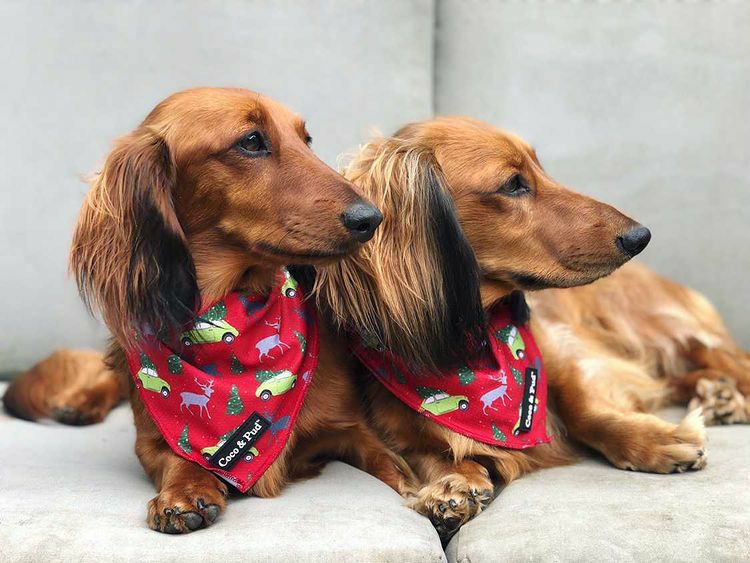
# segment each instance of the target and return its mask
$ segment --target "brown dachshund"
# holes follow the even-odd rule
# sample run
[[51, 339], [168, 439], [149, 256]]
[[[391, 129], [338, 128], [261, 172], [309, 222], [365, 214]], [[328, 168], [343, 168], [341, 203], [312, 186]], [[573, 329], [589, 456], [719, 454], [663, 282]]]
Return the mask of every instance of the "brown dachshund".
[[[648, 244], [649, 232], [612, 208], [565, 189], [547, 177], [532, 150], [523, 140], [470, 119], [437, 119], [404, 128], [393, 137], [368, 144], [349, 166], [346, 176], [383, 210], [384, 220], [373, 241], [342, 263], [317, 269], [320, 305], [344, 330], [373, 330], [403, 355], [426, 365], [449, 364], [462, 355], [463, 336], [482, 326], [483, 308], [504, 297], [524, 305], [518, 291], [586, 284], [614, 271]], [[405, 469], [386, 471], [391, 485], [405, 495], [414, 508], [430, 517], [444, 537], [481, 510], [491, 496], [495, 482], [508, 482], [533, 469], [569, 463], [575, 459], [574, 440], [598, 449], [619, 467], [660, 472], [699, 468], [705, 463], [702, 423], [695, 414], [676, 427], [644, 412], [670, 400], [701, 403], [712, 415], [711, 422], [739, 422], [746, 416], [744, 397], [750, 390], [748, 356], [733, 344], [716, 313], [702, 297], [632, 264], [593, 285], [565, 290], [550, 289], [530, 294], [533, 326], [544, 353], [552, 396], [550, 424], [556, 437], [551, 445], [524, 451], [501, 450], [461, 437], [414, 414], [364, 373], [358, 375], [369, 403], [370, 420], [394, 449], [408, 458], [423, 484], [414, 495]], [[118, 400], [97, 357], [64, 350], [48, 358], [11, 385], [5, 403], [27, 417], [51, 415], [65, 422], [99, 421]], [[308, 462], [324, 454], [337, 457], [338, 428], [322, 440], [299, 439], [290, 465], [313, 468]], [[347, 413], [359, 435], [369, 436], [359, 425], [360, 411]], [[75, 372], [76, 362], [85, 362], [84, 371]], [[75, 384], [63, 391], [60, 380]], [[343, 409], [361, 407], [350, 401]]]
[[[210, 472], [174, 454], [147, 413], [129, 375], [123, 350], [134, 341], [135, 328], [146, 325], [167, 331], [181, 328], [194, 314], [200, 298], [214, 302], [236, 288], [268, 293], [279, 266], [291, 263], [321, 265], [343, 258], [371, 238], [381, 219], [380, 212], [357, 194], [353, 185], [314, 156], [303, 120], [270, 98], [240, 89], [196, 89], [175, 94], [158, 105], [135, 131], [119, 140], [95, 180], [83, 206], [71, 251], [71, 266], [85, 299], [101, 313], [114, 338], [104, 370], [98, 355], [60, 352], [47, 359], [10, 388], [4, 399], [10, 410], [28, 418], [52, 414], [66, 422], [91, 422], [103, 416], [122, 397], [118, 380], [130, 382], [130, 396], [137, 432], [136, 453], [159, 493], [148, 505], [148, 526], [169, 533], [187, 532], [213, 523], [225, 507], [226, 485]], [[294, 430], [281, 454], [250, 491], [261, 497], [277, 495], [290, 480], [316, 471], [317, 458], [329, 448], [340, 458], [374, 474], [401, 492], [410, 470], [387, 450], [366, 424], [353, 383], [347, 375], [351, 368], [345, 347], [321, 326], [318, 366]], [[317, 445], [314, 452], [304, 448], [292, 459], [290, 454], [299, 435]], [[68, 391], [56, 394], [65, 385]]]
[[376, 336], [384, 345], [418, 366], [451, 365], [465, 352], [466, 335], [482, 323], [482, 309], [502, 299], [524, 308], [522, 291], [547, 290], [530, 294], [532, 326], [544, 357], [551, 392], [550, 431], [556, 436], [552, 443], [527, 450], [507, 450], [477, 442], [428, 420], [404, 405], [370, 375], [361, 373], [372, 423], [395, 451], [404, 456], [424, 485], [408, 502], [431, 519], [444, 539], [483, 508], [497, 482], [507, 483], [528, 471], [571, 462], [575, 457], [572, 441], [597, 449], [618, 468], [663, 473], [702, 468], [706, 462], [703, 420], [696, 409], [677, 426], [646, 412], [670, 400], [684, 404], [696, 394], [696, 381], [703, 381], [691, 406], [707, 406], [713, 415], [737, 422], [746, 418], [743, 394], [750, 393], [750, 358], [734, 344], [715, 310], [697, 293], [662, 279], [635, 264], [602, 281], [575, 289], [546, 289], [583, 286], [608, 275], [644, 249], [650, 239], [649, 231], [609, 206], [564, 188], [546, 175], [532, 147], [516, 136], [467, 118], [441, 118], [404, 127], [392, 137], [374, 140], [356, 155], [344, 174], [383, 211], [384, 221], [374, 239], [353, 257], [318, 270], [317, 288], [321, 305], [342, 328]]

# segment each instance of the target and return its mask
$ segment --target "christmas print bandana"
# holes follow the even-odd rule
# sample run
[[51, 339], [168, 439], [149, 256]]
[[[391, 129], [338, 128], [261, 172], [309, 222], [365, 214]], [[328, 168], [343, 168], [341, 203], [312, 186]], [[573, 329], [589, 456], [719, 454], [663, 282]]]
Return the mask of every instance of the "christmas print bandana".
[[487, 444], [514, 449], [523, 449], [551, 441], [546, 432], [546, 406], [547, 396], [546, 379], [539, 350], [528, 327], [513, 325], [508, 307], [498, 304], [490, 310], [490, 317], [484, 349], [472, 363], [444, 373], [415, 373], [405, 361], [374, 343], [359, 338], [352, 347], [353, 352], [379, 381], [401, 401], [427, 418], [456, 432]]
[[303, 299], [300, 288], [286, 269], [282, 269], [269, 296], [232, 292], [219, 302], [202, 308], [195, 322], [179, 335], [179, 349], [172, 349], [154, 336], [142, 336], [139, 340], [140, 349], [132, 351], [127, 358], [134, 382], [149, 413], [167, 442], [175, 453], [215, 473], [245, 493], [275, 460], [285, 445], [305, 396], [318, 360], [318, 332], [314, 311]]

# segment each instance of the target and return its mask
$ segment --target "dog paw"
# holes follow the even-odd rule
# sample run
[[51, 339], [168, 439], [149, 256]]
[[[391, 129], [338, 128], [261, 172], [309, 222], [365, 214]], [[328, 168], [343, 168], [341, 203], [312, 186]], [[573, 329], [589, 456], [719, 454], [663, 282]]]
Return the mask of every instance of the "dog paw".
[[64, 396], [56, 398], [51, 405], [51, 417], [62, 424], [78, 426], [95, 424], [101, 422], [117, 404], [117, 398], [110, 397], [103, 394], [90, 392], [84, 388], [75, 392], [65, 392]]
[[226, 506], [227, 488], [218, 481], [215, 489], [192, 490], [190, 486], [180, 489], [164, 489], [148, 503], [148, 514], [147, 521], [150, 528], [157, 531], [170, 534], [177, 534], [188, 533], [208, 526], [214, 523]]
[[688, 409], [692, 410], [698, 408], [702, 409], [706, 426], [723, 425], [749, 423], [749, 405], [744, 395], [737, 389], [736, 382], [729, 378], [721, 378], [714, 380], [703, 378], [696, 383], [696, 396], [690, 401]]
[[650, 416], [642, 421], [637, 433], [625, 436], [626, 443], [615, 456], [608, 456], [614, 465], [622, 469], [665, 474], [699, 470], [706, 466], [708, 458], [705, 443], [705, 428], [700, 408], [690, 412], [679, 425], [675, 426]]
[[481, 512], [491, 501], [493, 494], [493, 485], [485, 468], [480, 466], [481, 470], [470, 476], [459, 473], [455, 473], [447, 475], [434, 482], [425, 485], [410, 498], [408, 504], [411, 508], [428, 517], [437, 531], [444, 545], [463, 524]]

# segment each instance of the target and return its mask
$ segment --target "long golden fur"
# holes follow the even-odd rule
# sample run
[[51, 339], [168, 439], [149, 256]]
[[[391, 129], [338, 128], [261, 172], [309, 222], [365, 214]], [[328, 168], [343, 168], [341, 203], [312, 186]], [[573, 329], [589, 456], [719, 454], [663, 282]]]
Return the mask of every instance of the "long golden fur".
[[[175, 94], [158, 105], [135, 131], [117, 142], [83, 205], [71, 252], [71, 267], [88, 302], [101, 312], [114, 337], [104, 369], [99, 356], [61, 350], [13, 383], [3, 399], [10, 410], [29, 419], [51, 414], [63, 422], [96, 422], [121, 398], [119, 381], [127, 382], [137, 433], [135, 451], [159, 494], [148, 503], [148, 526], [167, 533], [187, 532], [212, 524], [226, 505], [227, 486], [207, 470], [174, 454], [148, 415], [129, 374], [124, 352], [131, 345], [138, 330], [147, 326], [171, 338], [193, 317], [200, 299], [215, 301], [235, 289], [267, 292], [279, 267], [290, 263], [320, 265], [342, 258], [370, 237], [380, 221], [380, 212], [358, 195], [351, 183], [317, 159], [310, 149], [304, 121], [280, 104], [253, 92], [237, 89], [195, 89]], [[359, 406], [359, 398], [347, 373], [352, 369], [345, 345], [321, 325], [318, 366], [292, 434], [282, 453], [251, 489], [256, 496], [275, 496], [290, 480], [315, 473], [323, 456], [336, 456], [370, 472], [400, 492], [412, 476], [406, 464], [387, 449], [367, 425]]]
[[[525, 312], [524, 290], [546, 289], [526, 294], [532, 311], [531, 322], [544, 356], [551, 391], [549, 425], [556, 439], [550, 445], [522, 451], [503, 450], [462, 437], [417, 415], [345, 358], [337, 358], [347, 374], [315, 378], [339, 406], [325, 401], [306, 406], [299, 428], [315, 424], [305, 419], [331, 409], [344, 419], [324, 432], [301, 432], [292, 459], [300, 475], [310, 473], [320, 455], [353, 459], [382, 478], [384, 473], [415, 509], [429, 517], [445, 538], [484, 508], [496, 484], [509, 482], [532, 470], [574, 462], [580, 443], [596, 449], [619, 468], [664, 472], [702, 468], [706, 459], [702, 417], [694, 411], [679, 425], [668, 424], [647, 412], [671, 401], [702, 408], [710, 424], [747, 421], [746, 395], [750, 394], [750, 356], [735, 345], [713, 307], [697, 293], [661, 278], [636, 263], [622, 266], [637, 249], [625, 250], [618, 239], [638, 226], [613, 208], [564, 188], [546, 176], [533, 150], [520, 138], [466, 118], [443, 118], [407, 126], [389, 138], [376, 139], [356, 154], [345, 174], [383, 213], [383, 223], [371, 242], [340, 263], [317, 266], [317, 296], [322, 309], [342, 331], [357, 331], [395, 350], [419, 365], [449, 365], [464, 353], [465, 336], [481, 326], [481, 310], [501, 298], [508, 301], [522, 320]], [[51, 398], [61, 395], [53, 367], [30, 372], [15, 382], [4, 399], [27, 397], [32, 389]], [[363, 412], [388, 446], [406, 459], [422, 484], [413, 491], [398, 460], [380, 450], [380, 442], [361, 428]], [[349, 437], [371, 444], [375, 460], [363, 460]], [[82, 373], [77, 382], [82, 393], [93, 380]], [[364, 410], [353, 394], [356, 385], [367, 402]], [[34, 416], [50, 414], [50, 407], [38, 408]], [[88, 405], [79, 401], [76, 409], [85, 412]], [[99, 408], [92, 419], [107, 413]], [[323, 393], [311, 393], [308, 403]], [[223, 278], [218, 272], [204, 279]]]
[[[441, 191], [453, 201], [452, 209], [476, 259], [475, 269], [481, 277], [481, 303], [486, 307], [503, 298], [523, 310], [521, 291], [547, 289], [529, 294], [532, 325], [545, 360], [551, 393], [550, 430], [556, 437], [552, 444], [514, 452], [482, 444], [438, 426], [401, 403], [366, 373], [359, 373], [373, 424], [396, 452], [404, 456], [422, 482], [422, 488], [409, 500], [412, 507], [431, 518], [444, 539], [483, 508], [497, 482], [506, 483], [531, 470], [573, 462], [577, 443], [594, 448], [619, 468], [664, 473], [702, 468], [707, 460], [702, 416], [695, 409], [677, 426], [647, 413], [671, 400], [683, 404], [696, 395], [696, 382], [702, 381], [703, 395], [693, 399], [692, 406], [714, 406], [727, 420], [740, 421], [745, 414], [743, 393], [750, 392], [750, 366], [747, 354], [735, 345], [712, 306], [699, 294], [657, 276], [635, 263], [594, 284], [586, 285], [613, 272], [648, 243], [647, 231], [611, 207], [570, 191], [547, 177], [532, 148], [516, 136], [467, 118], [441, 118], [404, 127], [392, 137], [377, 139], [362, 148], [344, 173], [384, 212], [382, 231], [356, 256], [318, 270], [318, 299], [344, 331], [360, 331], [367, 338], [377, 338], [418, 365], [432, 349], [430, 321], [452, 316], [441, 309], [453, 305], [439, 284], [426, 283], [425, 277], [441, 279], [434, 265], [445, 265], [446, 246], [463, 244], [460, 236], [438, 241], [425, 237]], [[457, 283], [472, 290], [474, 270], [451, 268]], [[453, 342], [463, 344], [462, 333], [453, 331]]]

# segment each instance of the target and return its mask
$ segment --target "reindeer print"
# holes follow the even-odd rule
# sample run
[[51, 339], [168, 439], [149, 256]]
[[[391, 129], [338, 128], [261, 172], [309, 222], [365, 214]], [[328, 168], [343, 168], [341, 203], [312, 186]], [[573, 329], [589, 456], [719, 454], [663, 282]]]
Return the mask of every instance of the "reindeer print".
[[190, 406], [195, 405], [199, 406], [199, 416], [202, 418], [203, 411], [205, 411], [209, 419], [211, 418], [207, 406], [213, 393], [213, 380], [209, 381], [206, 385], [201, 384], [196, 377], [195, 381], [202, 390], [204, 394], [200, 394], [188, 392], [184, 392], [180, 393], [182, 401], [180, 405], [180, 409], [181, 411], [185, 406], [190, 414], [195, 414], [190, 410]]
[[501, 370], [499, 377], [491, 376], [488, 378], [500, 383], [500, 385], [483, 394], [480, 398], [483, 406], [483, 413], [487, 414], [486, 409], [496, 410], [499, 410], [492, 405], [499, 399], [502, 403], [505, 407], [505, 399], [511, 399], [507, 391], [507, 377], [505, 371]]
[[276, 334], [262, 339], [256, 343], [256, 348], [259, 353], [259, 361], [262, 362], [267, 357], [273, 360], [276, 359], [269, 353], [277, 348], [282, 352], [286, 346], [287, 350], [291, 347], [286, 343], [281, 341], [280, 334], [281, 323], [280, 318], [274, 323], [265, 322], [266, 325], [276, 329]]

